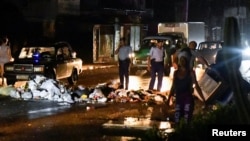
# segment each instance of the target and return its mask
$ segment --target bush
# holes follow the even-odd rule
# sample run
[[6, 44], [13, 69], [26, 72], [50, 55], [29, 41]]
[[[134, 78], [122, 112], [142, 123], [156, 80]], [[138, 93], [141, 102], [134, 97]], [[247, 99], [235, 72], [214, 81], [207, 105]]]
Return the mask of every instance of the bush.
[[203, 141], [207, 140], [208, 135], [206, 135], [210, 132], [209, 130], [209, 126], [214, 125], [227, 125], [240, 124], [239, 119], [235, 105], [229, 105], [222, 107], [218, 106], [216, 110], [212, 110], [205, 112], [199, 113], [195, 115], [194, 115], [193, 119], [190, 124], [186, 124], [182, 119], [179, 124], [175, 126], [175, 132], [170, 136], [169, 141]]

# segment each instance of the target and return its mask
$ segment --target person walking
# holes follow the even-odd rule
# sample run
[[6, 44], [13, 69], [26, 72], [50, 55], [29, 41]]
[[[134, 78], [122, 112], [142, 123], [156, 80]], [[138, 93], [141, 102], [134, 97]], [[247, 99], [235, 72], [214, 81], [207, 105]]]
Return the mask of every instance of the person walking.
[[[173, 78], [172, 84], [169, 95], [167, 101], [167, 105], [169, 105], [172, 98], [175, 94], [176, 99], [175, 108], [175, 114], [174, 119], [176, 124], [178, 124], [182, 118], [187, 124], [191, 121], [194, 109], [193, 85], [198, 85], [198, 83], [193, 72], [190, 68], [190, 60], [192, 55], [190, 49], [186, 48], [180, 51], [178, 55], [178, 66], [174, 73]], [[203, 94], [199, 92], [200, 96], [201, 95]]]
[[4, 71], [4, 64], [8, 62], [10, 62], [11, 58], [12, 58], [11, 51], [11, 50], [8, 44], [9, 42], [8, 38], [6, 37], [4, 37], [0, 39], [0, 63], [1, 71], [2, 85], [4, 85], [4, 75], [3, 77]]
[[[125, 44], [125, 38], [121, 38], [120, 40], [120, 44], [118, 48], [115, 50], [115, 54], [118, 54], [119, 71], [120, 87], [118, 87], [123, 89], [125, 85], [125, 90], [128, 90], [129, 80], [129, 73], [130, 65], [131, 61], [129, 56], [132, 52], [132, 47], [128, 45]], [[125, 79], [125, 83], [124, 81]]]
[[164, 74], [164, 63], [165, 51], [163, 47], [163, 41], [158, 41], [155, 47], [151, 47], [148, 58], [148, 71], [150, 71], [150, 75], [151, 77], [149, 85], [148, 90], [154, 90], [154, 88], [156, 77], [157, 75], [157, 81], [158, 79], [157, 86], [157, 91], [161, 91], [163, 78]]

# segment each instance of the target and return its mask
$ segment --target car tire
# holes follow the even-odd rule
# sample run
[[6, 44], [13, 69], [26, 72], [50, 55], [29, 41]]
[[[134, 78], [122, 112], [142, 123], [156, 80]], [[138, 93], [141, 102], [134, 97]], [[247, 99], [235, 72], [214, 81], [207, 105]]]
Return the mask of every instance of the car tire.
[[75, 68], [72, 72], [71, 76], [69, 78], [68, 76], [68, 81], [70, 85], [73, 85], [77, 83], [78, 79], [78, 74], [76, 69]]
[[49, 71], [45, 74], [45, 77], [52, 79], [56, 79], [56, 75], [55, 75], [54, 71], [51, 70]]

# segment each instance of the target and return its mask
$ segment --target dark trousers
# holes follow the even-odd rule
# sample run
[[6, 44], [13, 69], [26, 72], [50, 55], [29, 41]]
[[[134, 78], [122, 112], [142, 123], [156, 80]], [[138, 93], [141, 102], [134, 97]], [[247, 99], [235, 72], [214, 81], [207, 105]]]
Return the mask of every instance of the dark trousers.
[[[128, 89], [129, 79], [129, 73], [130, 59], [126, 59], [124, 60], [119, 60], [119, 75], [121, 87], [124, 88], [124, 85], [126, 90]], [[124, 79], [125, 77], [125, 81], [124, 83]]]
[[192, 96], [187, 96], [183, 95], [182, 97], [176, 97], [175, 114], [175, 123], [179, 123], [182, 118], [184, 119], [186, 123], [189, 123], [191, 120], [193, 115], [194, 107], [194, 100]]
[[149, 85], [149, 90], [153, 90], [155, 82], [156, 77], [157, 75], [157, 82], [158, 80], [157, 87], [157, 91], [160, 91], [162, 86], [162, 84], [164, 73], [164, 64], [163, 62], [159, 62], [151, 61], [151, 79]]

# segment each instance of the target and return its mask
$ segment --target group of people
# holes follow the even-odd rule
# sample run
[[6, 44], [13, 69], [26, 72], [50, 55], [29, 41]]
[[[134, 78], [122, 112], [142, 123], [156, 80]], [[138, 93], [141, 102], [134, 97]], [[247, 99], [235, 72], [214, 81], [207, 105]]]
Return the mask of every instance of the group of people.
[[9, 40], [7, 36], [3, 36], [5, 37], [1, 37], [0, 40], [0, 69], [1, 73], [2, 85], [4, 85], [4, 79], [3, 75], [4, 71], [4, 64], [11, 61], [12, 56], [11, 53], [11, 49], [9, 45]]
[[[195, 71], [194, 67], [195, 59], [197, 58], [203, 63], [208, 66], [209, 66], [208, 62], [197, 52], [195, 51], [197, 44], [195, 41], [191, 41], [188, 45], [183, 45], [183, 43], [181, 47], [179, 41], [171, 55], [172, 61], [171, 63], [175, 70], [173, 76], [172, 86], [171, 87], [167, 102], [166, 102], [168, 106], [173, 96], [177, 97], [176, 98], [175, 107], [175, 122], [179, 123], [180, 119], [184, 118], [187, 123], [191, 120], [193, 114], [194, 106], [194, 102], [193, 93], [195, 88], [199, 95], [205, 103], [205, 99], [200, 88], [197, 80]], [[155, 46], [152, 46], [149, 52], [148, 59], [148, 68], [147, 68], [150, 73], [151, 78], [149, 84], [148, 90], [154, 90], [155, 81], [157, 76], [157, 87], [156, 91], [161, 91], [162, 83], [164, 75], [164, 58], [167, 54], [163, 46], [164, 45], [163, 41], [158, 41]], [[129, 56], [132, 52], [132, 47], [125, 44], [125, 40], [124, 38], [120, 40], [120, 44], [114, 53], [118, 54], [119, 66], [119, 75], [121, 87], [122, 88], [128, 89], [129, 79], [129, 67], [131, 62]]]

